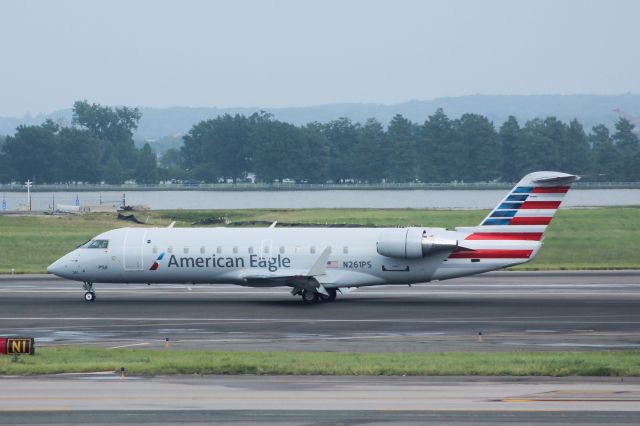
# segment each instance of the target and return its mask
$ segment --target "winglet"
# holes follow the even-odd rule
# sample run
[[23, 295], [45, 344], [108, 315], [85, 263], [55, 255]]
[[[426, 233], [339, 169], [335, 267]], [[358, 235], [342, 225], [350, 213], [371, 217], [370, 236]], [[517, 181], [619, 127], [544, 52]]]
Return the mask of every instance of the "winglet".
[[275, 228], [277, 223], [277, 221], [275, 221], [267, 228]]
[[314, 264], [310, 269], [307, 276], [313, 276], [324, 275], [326, 272], [326, 266], [328, 258], [331, 253], [331, 247], [326, 247]]

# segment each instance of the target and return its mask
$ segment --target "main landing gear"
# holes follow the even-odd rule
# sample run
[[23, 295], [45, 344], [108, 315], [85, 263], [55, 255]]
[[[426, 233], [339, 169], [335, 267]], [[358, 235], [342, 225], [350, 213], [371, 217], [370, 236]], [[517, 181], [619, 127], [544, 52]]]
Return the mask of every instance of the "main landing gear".
[[318, 301], [325, 302], [331, 302], [336, 299], [337, 291], [336, 289], [326, 289], [328, 296], [319, 293], [314, 291], [308, 290], [303, 290], [300, 294], [303, 302], [308, 304], [313, 303], [320, 302]]
[[318, 294], [321, 301], [326, 302], [330, 302], [335, 301], [337, 294], [337, 290], [335, 289], [327, 289], [328, 296], [320, 294]]
[[84, 282], [83, 287], [84, 290], [86, 291], [84, 295], [84, 300], [88, 302], [91, 302], [95, 300], [96, 296], [95, 292], [93, 288], [93, 283], [91, 282]]

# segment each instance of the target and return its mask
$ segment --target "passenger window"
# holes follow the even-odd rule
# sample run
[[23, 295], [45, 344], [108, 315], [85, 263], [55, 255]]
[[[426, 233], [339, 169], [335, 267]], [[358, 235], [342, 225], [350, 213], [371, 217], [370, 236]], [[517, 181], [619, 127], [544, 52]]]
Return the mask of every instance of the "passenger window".
[[298, 254], [300, 252], [300, 248], [299, 246], [295, 246], [294, 251], [295, 254]]
[[206, 247], [202, 246], [200, 248], [200, 253], [203, 254], [205, 253], [205, 248]]
[[253, 254], [254, 252], [254, 250], [252, 246], [251, 245], [248, 249], [249, 254]]
[[315, 254], [316, 252], [316, 248], [315, 246], [311, 246], [310, 248], [310, 252], [311, 254]]
[[185, 254], [188, 254], [189, 253], [189, 249], [188, 247], [184, 247], [183, 251], [184, 251]]
[[279, 248], [279, 252], [282, 254], [286, 253], [285, 252], [285, 248], [286, 247], [282, 246]]
[[168, 247], [167, 251], [170, 255], [171, 254], [173, 253], [173, 249], [172, 247]]
[[349, 249], [348, 246], [344, 246], [343, 248], [343, 252], [344, 254], [348, 254], [349, 253]]
[[239, 247], [235, 246], [233, 248], [233, 253], [236, 254], [238, 253], [238, 248]]
[[152, 253], [155, 254], [157, 254], [158, 249], [157, 248], [155, 245], [152, 249]]
[[265, 245], [264, 247], [263, 245], [263, 252], [264, 254], [268, 254], [270, 253], [270, 249], [269, 246]]
[[217, 254], [221, 254], [222, 252], [222, 248], [221, 246], [217, 246], [216, 250]]

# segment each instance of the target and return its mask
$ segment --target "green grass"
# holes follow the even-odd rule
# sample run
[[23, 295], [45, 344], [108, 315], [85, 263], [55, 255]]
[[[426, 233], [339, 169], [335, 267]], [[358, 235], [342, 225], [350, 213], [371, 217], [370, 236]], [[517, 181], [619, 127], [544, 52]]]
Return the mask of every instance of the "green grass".
[[112, 215], [86, 215], [81, 217], [54, 217], [36, 216], [26, 217], [0, 216], [0, 273], [8, 273], [14, 271], [18, 273], [46, 273], [46, 267], [55, 260], [97, 234], [113, 228], [123, 226], [123, 222], [115, 220]]
[[[534, 262], [521, 266], [516, 269], [627, 269], [640, 268], [640, 207], [608, 207], [604, 208], [560, 210], [545, 235], [545, 246]], [[137, 212], [136, 216], [150, 225], [165, 226], [175, 219], [177, 226], [191, 226], [195, 222], [208, 218], [226, 217], [231, 221], [278, 221], [283, 223], [338, 224], [357, 224], [371, 226], [429, 226], [450, 228], [478, 224], [486, 214], [487, 210], [466, 210], [358, 209], [326, 209], [270, 210], [260, 209], [256, 210], [192, 210]], [[118, 227], [133, 226], [130, 222], [117, 221], [114, 214], [90, 214], [76, 217], [57, 217], [35, 216], [30, 217], [0, 216], [0, 273], [44, 273], [47, 265], [83, 242], [104, 231]]]
[[635, 269], [640, 268], [640, 213], [639, 207], [618, 208], [607, 208], [564, 210], [558, 211], [544, 238], [544, 246], [540, 253], [532, 263], [524, 265], [518, 269]]
[[124, 366], [128, 374], [145, 375], [192, 374], [263, 374], [286, 375], [391, 375], [435, 376], [450, 375], [529, 376], [640, 376], [640, 351], [562, 352], [542, 352], [536, 353], [520, 352], [498, 353], [463, 352], [449, 353], [374, 353], [296, 352], [234, 352], [122, 349], [105, 349], [70, 347], [37, 348], [35, 356], [0, 357], [0, 375], [21, 375], [118, 371]]

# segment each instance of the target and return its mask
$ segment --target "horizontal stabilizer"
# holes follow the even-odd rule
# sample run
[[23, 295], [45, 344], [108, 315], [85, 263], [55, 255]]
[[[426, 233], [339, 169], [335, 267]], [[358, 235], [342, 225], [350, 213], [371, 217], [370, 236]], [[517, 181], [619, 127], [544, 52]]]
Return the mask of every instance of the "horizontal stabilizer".
[[559, 185], [568, 185], [575, 181], [579, 180], [580, 178], [579, 176], [568, 174], [564, 174], [560, 176], [556, 174], [557, 175], [543, 176], [537, 177], [532, 179], [532, 183], [537, 184], [548, 185], [552, 186]]

